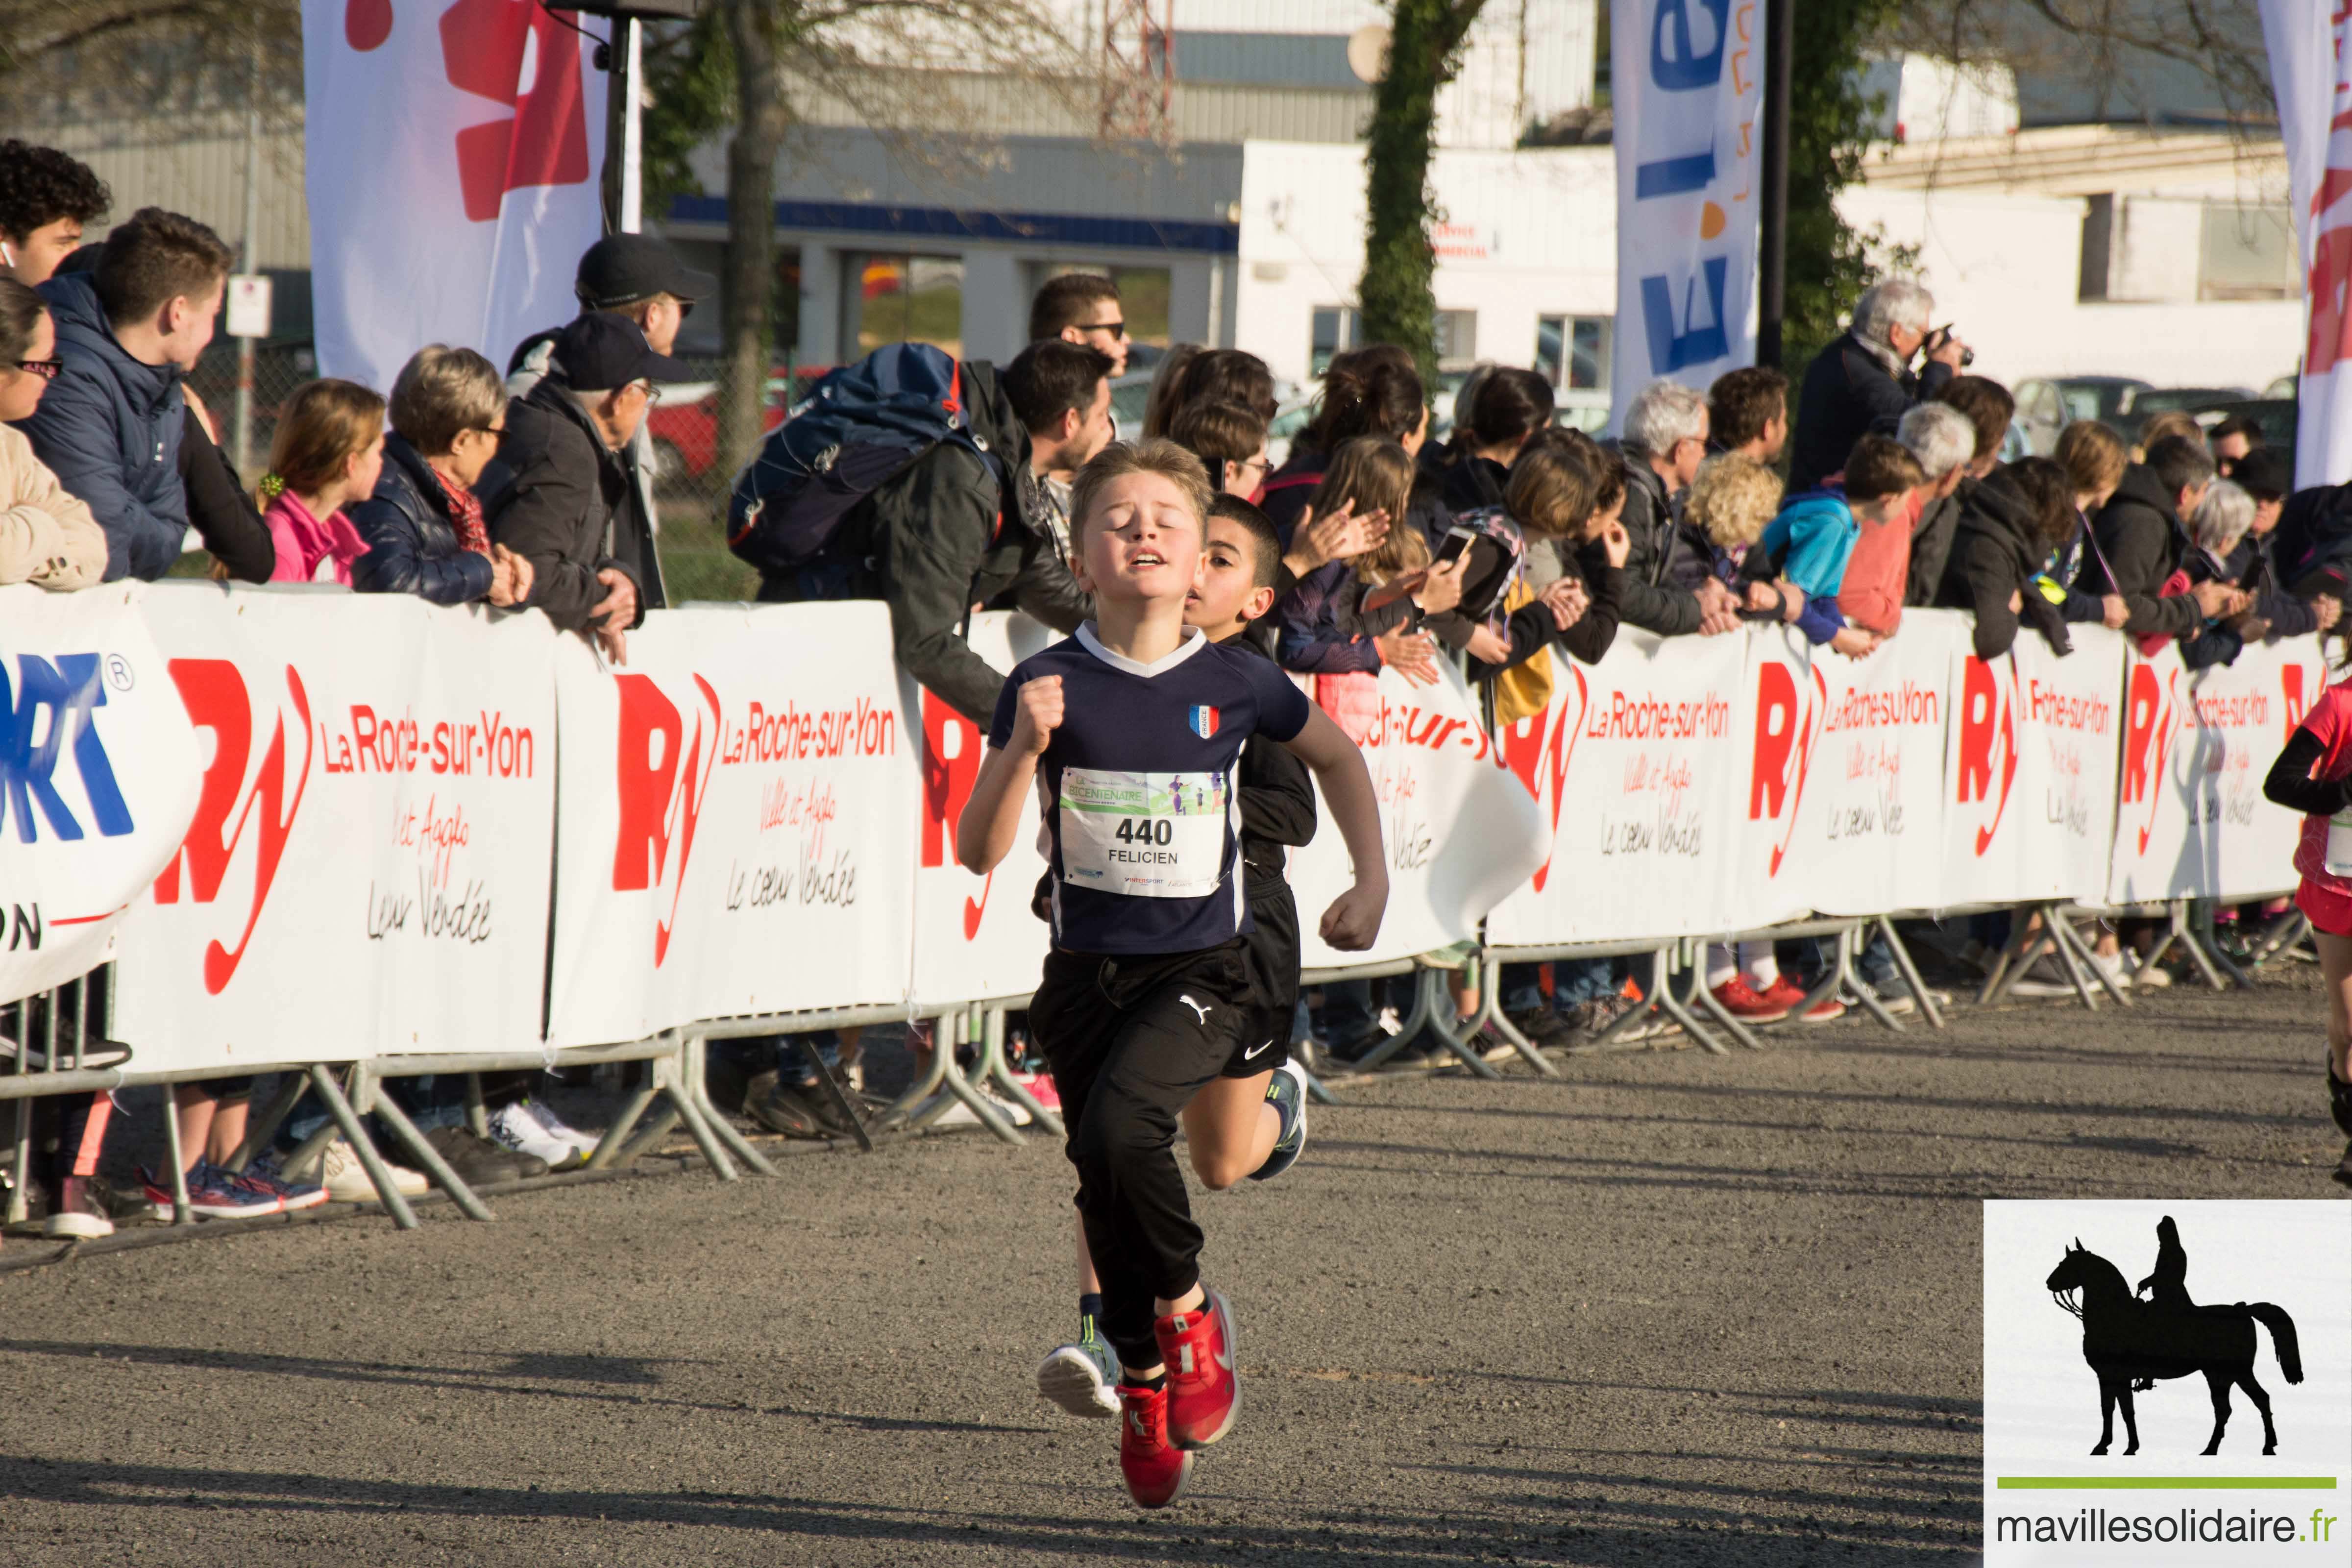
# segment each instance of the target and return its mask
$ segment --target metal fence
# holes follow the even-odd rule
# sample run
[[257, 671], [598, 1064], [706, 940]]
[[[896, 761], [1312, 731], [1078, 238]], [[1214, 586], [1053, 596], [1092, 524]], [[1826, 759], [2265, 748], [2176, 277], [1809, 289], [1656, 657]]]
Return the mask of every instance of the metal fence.
[[[1021, 1083], [1006, 1056], [1007, 1021], [1027, 997], [941, 1004], [927, 1012], [884, 1006], [707, 1019], [634, 1042], [525, 1054], [401, 1056], [357, 1061], [259, 1064], [244, 1070], [282, 1075], [278, 1089], [227, 1163], [238, 1171], [267, 1148], [302, 1097], [315, 1097], [330, 1119], [281, 1162], [289, 1177], [310, 1171], [335, 1138], [348, 1141], [396, 1227], [414, 1228], [419, 1221], [367, 1129], [369, 1116], [465, 1215], [487, 1222], [493, 1211], [451, 1168], [382, 1086], [390, 1078], [643, 1063], [586, 1166], [596, 1173], [630, 1165], [683, 1125], [712, 1173], [722, 1183], [776, 1170], [711, 1100], [705, 1081], [709, 1042], [753, 1036], [793, 1036], [852, 1142], [869, 1152], [880, 1139], [920, 1134], [959, 1103], [995, 1139], [1017, 1146], [1026, 1141], [1006, 1111], [1017, 1106], [1032, 1124], [1060, 1137], [1064, 1123]], [[1906, 1028], [1853, 968], [1857, 943], [1874, 928], [1887, 942], [1929, 1028], [1946, 1022], [1889, 915], [1794, 921], [1717, 937], [1460, 951], [1304, 974], [1302, 989], [1342, 980], [1412, 976], [1411, 1001], [1393, 1037], [1349, 1069], [1372, 1072], [1425, 1026], [1459, 1067], [1479, 1079], [1499, 1079], [1496, 1060], [1518, 1059], [1538, 1077], [1559, 1078], [1560, 1058], [1634, 1046], [1662, 1026], [1715, 1055], [1728, 1054], [1719, 1034], [1757, 1049], [1780, 1027], [1733, 1018], [1704, 984], [1708, 942], [1830, 938], [1836, 952], [1803, 1006], [1843, 994], [1890, 1031]], [[110, 1039], [111, 988], [90, 976], [0, 1007], [0, 1106], [10, 1107], [13, 1177], [5, 1219], [13, 1226], [26, 1219], [34, 1098], [201, 1080], [219, 1075], [219, 1067], [141, 1072], [131, 1049]], [[2216, 938], [2213, 901], [2183, 900], [2123, 910], [2054, 903], [2011, 907], [2012, 937], [1969, 1005], [2009, 1000], [2021, 975], [2043, 955], [2071, 977], [2073, 1000], [2095, 1011], [2101, 995], [2127, 1007], [2132, 997], [2094, 964], [2073, 921], [2092, 918], [2153, 919], [2168, 928], [2149, 963], [2175, 944], [2214, 990], [2252, 984], [2250, 972], [2299, 952], [2309, 925], [2292, 909], [2252, 933], [2234, 961]], [[1593, 1038], [1541, 1049], [1511, 1025], [1499, 1005], [1502, 964], [1598, 957], [1647, 960], [1639, 1005]], [[804, 1039], [811, 1031], [901, 1022], [919, 1028], [928, 1047], [903, 1093], [868, 1115]], [[175, 1224], [192, 1225], [175, 1116], [163, 1116]], [[467, 1101], [473, 1131], [488, 1135], [478, 1087]], [[1478, 998], [1469, 1013], [1458, 1009], [1447, 977]], [[1318, 1101], [1339, 1102], [1321, 1079], [1309, 1079]], [[1938, 920], [2005, 907], [1935, 911]]]

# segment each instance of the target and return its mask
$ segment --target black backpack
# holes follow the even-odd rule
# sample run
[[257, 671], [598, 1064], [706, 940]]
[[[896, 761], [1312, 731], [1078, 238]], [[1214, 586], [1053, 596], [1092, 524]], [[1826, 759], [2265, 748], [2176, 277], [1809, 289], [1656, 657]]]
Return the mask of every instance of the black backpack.
[[823, 556], [852, 510], [874, 492], [942, 443], [954, 443], [985, 459], [988, 443], [973, 434], [962, 393], [961, 367], [952, 356], [929, 344], [895, 343], [827, 374], [764, 440], [755, 459], [737, 477], [729, 501], [728, 537], [730, 551], [767, 576], [789, 573]]

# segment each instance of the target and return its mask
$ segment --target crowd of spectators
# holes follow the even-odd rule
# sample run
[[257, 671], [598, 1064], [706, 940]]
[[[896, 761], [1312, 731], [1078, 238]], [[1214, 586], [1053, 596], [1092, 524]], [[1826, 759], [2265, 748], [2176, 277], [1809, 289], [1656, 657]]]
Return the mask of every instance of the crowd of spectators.
[[[2071, 624], [2100, 623], [2204, 665], [2229, 662], [2250, 641], [2334, 626], [2352, 569], [2352, 508], [2335, 491], [2292, 496], [2288, 465], [2242, 420], [2205, 432], [2185, 416], [2150, 422], [2137, 453], [2102, 425], [2069, 425], [2052, 456], [2000, 461], [2014, 405], [1907, 279], [1864, 292], [1847, 333], [1812, 359], [1796, 395], [1777, 370], [1737, 369], [1704, 390], [1662, 380], [1639, 391], [1609, 443], [1559, 425], [1550, 382], [1528, 368], [1484, 365], [1459, 391], [1450, 438], [1431, 440], [1432, 397], [1409, 353], [1377, 344], [1333, 359], [1310, 423], [1270, 472], [1276, 378], [1246, 350], [1176, 345], [1158, 363], [1142, 426], [1192, 451], [1228, 505], [1281, 541], [1268, 649], [1353, 736], [1378, 722], [1380, 672], [1429, 683], [1454, 661], [1503, 723], [1544, 710], [1557, 659], [1594, 664], [1628, 626], [1663, 637], [1722, 636], [1749, 619], [1779, 619], [1837, 655], [1865, 660], [1901, 631], [1906, 607], [1971, 610], [1977, 654], [1994, 658], [2027, 631], [2065, 654]], [[233, 252], [203, 223], [150, 206], [81, 246], [110, 203], [105, 185], [66, 154], [5, 142], [0, 166], [0, 580], [61, 591], [168, 573], [199, 538], [215, 577], [309, 583], [544, 615], [620, 665], [646, 613], [665, 604], [646, 412], [687, 370], [670, 354], [681, 322], [712, 286], [654, 238], [610, 236], [580, 259], [577, 317], [526, 337], [501, 371], [472, 349], [424, 345], [384, 392], [331, 378], [306, 384], [279, 413], [266, 479], [248, 490], [184, 378], [213, 337]], [[1025, 349], [1006, 364], [958, 367], [971, 443], [939, 442], [873, 489], [814, 559], [762, 575], [762, 602], [871, 598], [888, 605], [896, 658], [939, 698], [976, 721], [993, 711], [1003, 678], [964, 638], [975, 608], [1018, 607], [1058, 632], [1075, 631], [1090, 609], [1069, 557], [1070, 479], [1116, 436], [1109, 390], [1130, 349], [1118, 286], [1079, 271], [1051, 278], [1034, 297]], [[488, 1183], [579, 1164], [594, 1147], [532, 1093], [537, 1074], [396, 1080], [390, 1090], [461, 1177]], [[175, 1089], [184, 1191], [198, 1214], [235, 1215], [364, 1194], [360, 1163], [340, 1142], [299, 1177], [247, 1148], [249, 1079]], [[785, 1131], [824, 1132], [837, 1113], [814, 1087], [821, 1062], [856, 1081], [858, 1039], [850, 1032], [740, 1043], [718, 1054], [748, 1111]], [[1498, 978], [1506, 1016], [1548, 1047], [1612, 1028], [1639, 998], [1620, 960], [1507, 966]], [[47, 1109], [48, 1229], [59, 1236], [100, 1235], [122, 1208], [97, 1171], [111, 1106], [102, 1095]], [[1844, 1008], [1791, 974], [1822, 955], [1757, 942], [1709, 951], [1706, 981], [1721, 1005], [1748, 1020], [1836, 1017]], [[1437, 1052], [1433, 1037], [1387, 1044], [1409, 997], [1376, 982], [1326, 985], [1296, 1028], [1339, 1064], [1381, 1050], [1406, 1066]], [[1916, 1005], [1883, 944], [1864, 956], [1864, 979], [1894, 1008]], [[129, 1202], [168, 1209], [181, 1184], [163, 1171]], [[288, 1121], [280, 1152], [321, 1125], [315, 1109]], [[2109, 935], [2101, 962], [2129, 967]]]

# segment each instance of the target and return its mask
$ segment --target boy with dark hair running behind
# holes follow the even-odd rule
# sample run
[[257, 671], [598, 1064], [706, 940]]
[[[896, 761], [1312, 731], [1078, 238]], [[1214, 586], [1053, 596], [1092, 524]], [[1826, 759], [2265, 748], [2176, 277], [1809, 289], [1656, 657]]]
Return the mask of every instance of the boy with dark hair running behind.
[[[1194, 1095], [1181, 1113], [1190, 1163], [1202, 1186], [1223, 1191], [1242, 1179], [1270, 1180], [1296, 1163], [1306, 1142], [1307, 1074], [1289, 1055], [1301, 963], [1298, 919], [1286, 878], [1288, 849], [1309, 843], [1317, 827], [1317, 803], [1308, 770], [1289, 750], [1261, 735], [1250, 739], [1240, 758], [1240, 851], [1252, 930], [1244, 939], [1264, 994], [1261, 1015], [1244, 1031], [1221, 1074]], [[1263, 512], [1246, 500], [1221, 493], [1211, 505], [1199, 582], [1187, 600], [1186, 625], [1201, 628], [1210, 642], [1273, 657], [1273, 630], [1264, 619], [1272, 607], [1282, 548], [1277, 531]], [[1119, 1414], [1118, 1360], [1100, 1332], [1103, 1300], [1080, 1217], [1078, 1221], [1079, 1334], [1045, 1357], [1035, 1374], [1040, 1394], [1075, 1416], [1111, 1416]]]
[[[1203, 1287], [1196, 1263], [1202, 1242], [1171, 1146], [1180, 1112], [1247, 1047], [1270, 998], [1247, 940], [1252, 928], [1240, 868], [1238, 793], [1232, 788], [1244, 746], [1257, 732], [1288, 747], [1315, 772], [1355, 865], [1356, 881], [1321, 917], [1321, 936], [1335, 948], [1362, 950], [1376, 937], [1388, 889], [1375, 795], [1360, 753], [1275, 665], [1185, 625], [1186, 602], [1201, 578], [1210, 492], [1199, 462], [1170, 442], [1110, 446], [1078, 475], [1071, 507], [1079, 582], [1095, 595], [1097, 616], [1074, 637], [1016, 666], [996, 707], [986, 756], [957, 831], [958, 861], [979, 875], [994, 868], [1022, 830], [1023, 794], [1037, 781], [1048, 837], [1053, 943], [1030, 1018], [1061, 1094], [1085, 1234], [1103, 1286], [1103, 1330], [1122, 1363], [1120, 1469], [1138, 1505], [1163, 1508], [1179, 1495], [1195, 1451], [1225, 1436], [1238, 1409], [1233, 1318], [1224, 1297]], [[1156, 810], [1161, 780], [1198, 773], [1202, 789], [1228, 802], [1225, 813], [1181, 817]]]

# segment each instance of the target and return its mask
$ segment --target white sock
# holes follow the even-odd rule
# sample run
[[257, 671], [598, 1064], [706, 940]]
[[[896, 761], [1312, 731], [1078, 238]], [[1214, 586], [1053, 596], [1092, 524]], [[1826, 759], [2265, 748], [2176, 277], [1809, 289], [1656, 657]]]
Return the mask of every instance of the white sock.
[[1751, 987], [1759, 992], [1767, 990], [1779, 982], [1780, 976], [1772, 942], [1769, 940], [1741, 942], [1738, 944], [1739, 963]]

